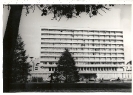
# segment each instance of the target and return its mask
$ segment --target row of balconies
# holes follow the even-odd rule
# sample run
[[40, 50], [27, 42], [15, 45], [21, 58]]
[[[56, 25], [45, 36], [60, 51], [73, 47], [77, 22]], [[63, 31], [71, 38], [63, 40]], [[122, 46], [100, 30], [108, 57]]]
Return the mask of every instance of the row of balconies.
[[[81, 51], [74, 52], [70, 51], [71, 54], [74, 55], [102, 55], [100, 56], [104, 55], [105, 57], [105, 55], [109, 56], [113, 55], [112, 56], [120, 55], [124, 55], [124, 53], [113, 53], [109, 52], [111, 53], [106, 52], [102, 53], [104, 52], [94, 52], [96, 51], [88, 52], [79, 52]], [[50, 53], [50, 51], [41, 51], [41, 54], [44, 55], [58, 55], [62, 54], [63, 50], [62, 51], [58, 51], [58, 52], [53, 50], [52, 52], [52, 49]]]
[[[91, 64], [85, 65], [81, 64], [81, 65], [76, 64], [75, 66], [78, 67], [96, 67], [94, 68], [99, 67], [104, 67], [108, 68], [115, 67], [125, 67], [125, 65], [123, 64], [98, 64], [100, 65], [95, 64]], [[41, 66], [48, 67], [57, 67], [57, 65], [55, 64], [47, 64], [43, 65], [40, 66], [39, 64], [40, 68]]]
[[[91, 52], [81, 52], [77, 51], [77, 52], [70, 51], [71, 54], [74, 55], [82, 55], [80, 56], [84, 55], [88, 55], [87, 56], [91, 55], [94, 56], [92, 55], [97, 56], [124, 56], [124, 53], [116, 53], [118, 54], [114, 53], [106, 53], [105, 51], [105, 53]], [[61, 55], [63, 51], [64, 50], [60, 51], [43, 51], [42, 50], [41, 55], [52, 55], [50, 56], [55, 55]]]
[[100, 49], [101, 50], [110, 49], [116, 51], [113, 49], [117, 49], [116, 52], [118, 50], [123, 51], [124, 49], [124, 47], [117, 47], [119, 46], [114, 47], [100, 46], [101, 47], [95, 46], [87, 46], [89, 47], [85, 46], [80, 47], [78, 46], [68, 46], [64, 47], [66, 46], [62, 46], [58, 47], [60, 46], [55, 46], [55, 47], [51, 45], [52, 46], [49, 46], [41, 45], [41, 49], [43, 50], [47, 50], [45, 51], [49, 50], [45, 48], [51, 48], [49, 49], [53, 48], [54, 49], [55, 48], [56, 50], [57, 47], [61, 49], [68, 48], [73, 48], [74, 49], [79, 48], [76, 50], [72, 50], [75, 51], [87, 51], [85, 52], [91, 51], [95, 51], [90, 49]]
[[89, 35], [79, 34], [44, 34], [41, 36], [56, 36], [60, 37], [58, 36], [62, 37], [61, 36], [74, 37], [98, 37], [111, 38], [123, 38], [123, 36], [121, 35], [104, 35], [103, 34], [101, 35], [102, 34], [98, 35], [91, 34], [93, 35], [87, 34]]
[[[79, 74], [90, 74], [88, 73], [93, 74], [91, 73], [95, 74], [93, 73], [102, 74], [131, 74], [132, 72], [133, 71], [128, 72], [118, 71], [110, 71], [112, 72], [108, 71], [109, 72], [105, 71], [99, 71], [101, 72], [97, 71], [88, 71], [90, 72], [86, 71], [79, 71]], [[31, 75], [36, 76], [43, 74], [50, 74], [55, 72], [53, 71], [47, 71], [43, 72], [45, 71], [41, 72], [43, 71], [39, 72], [37, 71], [38, 72], [33, 71], [32, 73], [31, 71]], [[118, 78], [118, 77], [117, 76], [117, 78]]]
[[108, 39], [104, 38], [85, 38], [87, 37], [79, 38], [80, 39], [74, 38], [75, 39], [71, 38], [72, 39], [68, 38], [67, 40], [67, 37], [62, 38], [64, 37], [60, 38], [54, 38], [48, 37], [46, 38], [41, 38], [41, 42], [42, 41], [50, 42], [48, 41], [55, 42], [65, 42], [63, 41], [67, 42], [71, 42], [69, 41], [76, 42], [83, 42], [81, 43], [88, 42], [95, 42], [93, 41], [98, 42], [106, 42], [104, 41], [109, 42], [115, 42], [121, 40], [119, 41], [123, 41], [123, 39], [121, 38], [115, 38], [111, 39], [107, 38]]
[[79, 32], [83, 33], [81, 32], [90, 33], [100, 33], [98, 32], [103, 33], [124, 33], [121, 31], [116, 31], [110, 30], [112, 31], [108, 30], [82, 30], [68, 29], [52, 29], [42, 28], [41, 31], [44, 32], [59, 32], [64, 33], [62, 32], [67, 32], [74, 33], [72, 32], [77, 33]]
[[[117, 55], [119, 56], [123, 56], [125, 54], [121, 52], [122, 53], [117, 52], [113, 53], [109, 52], [102, 52], [88, 51], [82, 51], [78, 50], [80, 51], [74, 51], [72, 50], [69, 52], [73, 55], [92, 55], [103, 56], [107, 56], [105, 55], [109, 56], [113, 55], [111, 56], [117, 56]], [[49, 51], [51, 50], [47, 51], [49, 50], [45, 51], [41, 51], [41, 54], [44, 55], [57, 55], [55, 54], [59, 55], [63, 53], [62, 52], [65, 50], [54, 51], [56, 50], [51, 51], [53, 50]], [[116, 53], [117, 53], [117, 54], [116, 55]]]
[[[109, 46], [101, 46], [101, 47], [98, 47], [98, 46], [89, 46], [88, 48], [86, 45], [85, 47], [78, 47], [76, 48], [76, 46], [75, 47], [70, 47], [74, 49], [72, 50], [71, 51], [74, 51], [74, 52], [77, 51], [77, 52], [80, 51], [81, 53], [83, 51], [85, 52], [85, 51], [88, 52], [88, 51], [98, 51], [94, 49], [100, 49], [101, 51], [109, 50], [109, 51], [117, 51], [118, 50], [119, 51], [120, 50], [120, 51], [123, 51], [124, 50], [124, 47], [119, 47], [119, 46], [116, 46], [116, 47], [113, 46], [112, 47], [109, 47]], [[55, 50], [55, 51], [58, 50], [58, 49], [56, 49], [57, 47], [55, 47], [53, 46], [53, 47], [48, 47], [48, 46], [43, 47], [43, 46], [41, 47], [42, 51], [49, 51], [49, 50], [52, 50], [52, 51]], [[63, 47], [65, 47], [63, 46], [63, 47], [59, 47], [59, 49], [61, 49], [62, 50], [63, 49], [64, 52], [64, 48]], [[111, 50], [108, 49], [111, 49]], [[48, 49], [48, 48], [50, 48]], [[66, 46], [67, 47], [67, 46]], [[115, 50], [114, 50], [115, 49]], [[60, 51], [60, 50], [59, 50]], [[70, 51], [70, 50], [69, 51]]]
[[[108, 58], [112, 58], [116, 57], [114, 58], [124, 57], [124, 55], [118, 55], [120, 56], [116, 55], [75, 55], [77, 54], [73, 55], [75, 54], [71, 55], [74, 57], [84, 58], [83, 57], [87, 58], [85, 57], [89, 58], [88, 57], [92, 58], [91, 57], [97, 58], [100, 57]], [[50, 55], [41, 54], [42, 58], [45, 57], [56, 57], [57, 58], [61, 56], [61, 54], [59, 55], [52, 55], [48, 54]]]
[[[75, 60], [75, 62], [124, 62], [124, 58], [123, 60], [102, 60], [104, 59], [100, 60], [97, 60], [93, 59], [95, 60], [91, 59], [93, 60], [89, 59], [88, 60], [82, 59], [83, 60], [79, 59], [81, 60]], [[41, 58], [40, 61], [44, 61], [45, 62], [49, 61], [53, 62], [54, 61], [58, 61], [58, 59], [45, 59]]]
[[[118, 56], [116, 55], [121, 56], [125, 55], [124, 54], [124, 52], [116, 52], [118, 51], [114, 52], [107, 52], [99, 51], [99, 52], [92, 50], [88, 51], [90, 50], [87, 51], [87, 50], [80, 51], [82, 50], [74, 51], [76, 50], [69, 50], [70, 53], [73, 54], [77, 55], [78, 52], [80, 55], [93, 55], [106, 56], [107, 55], [108, 56], [112, 56], [110, 55], [114, 56]], [[49, 53], [49, 55], [53, 55], [54, 53], [59, 54], [60, 53], [61, 55], [63, 51], [64, 53], [64, 50], [56, 50], [58, 51], [54, 50], [42, 50], [41, 53], [41, 55], [44, 55], [46, 52], [47, 56]], [[93, 54], [94, 53], [96, 54]]]
[[[87, 48], [79, 47], [82, 49], [77, 50], [71, 50], [75, 52], [76, 51], [76, 52], [83, 51], [87, 52], [92, 51], [111, 51], [109, 52], [114, 51], [124, 51], [124, 49], [122, 48], [88, 48], [88, 50], [85, 49]], [[52, 51], [54, 52], [56, 50], [53, 49]], [[44, 51], [45, 51], [45, 50], [41, 50]], [[46, 51], [47, 51], [48, 50], [46, 50]]]
[[108, 40], [116, 42], [114, 41], [119, 40], [124, 40], [122, 39], [111, 39], [99, 38], [84, 38], [86, 37], [80, 38], [65, 38], [67, 37], [62, 38], [64, 37], [60, 38], [55, 38], [47, 37], [48, 38], [44, 37], [46, 38], [42, 38], [40, 39], [45, 39], [50, 40], [48, 39], [53, 40], [53, 39], [56, 40], [57, 39], [57, 41], [60, 40], [61, 41], [66, 40], [70, 41], [68, 40], [72, 41], [77, 40], [100, 40], [98, 41], [103, 40]]
[[[81, 57], [76, 57], [75, 59], [74, 57], [75, 61], [82, 60], [95, 60], [99, 61], [97, 60], [102, 61], [100, 60], [110, 61], [123, 60], [124, 60], [124, 57], [106, 57], [108, 58], [104, 57], [91, 57], [87, 58], [83, 57], [85, 58]], [[52, 57], [51, 58], [49, 57], [41, 56], [41, 60], [56, 60], [54, 61], [59, 60], [59, 57], [54, 57], [56, 58]]]
[[43, 41], [42, 39], [41, 43], [47, 43], [51, 44], [49, 43], [55, 44], [68, 43], [78, 43], [76, 44], [81, 43], [83, 44], [88, 43], [100, 43], [98, 44], [105, 43], [123, 43], [123, 40], [119, 40], [113, 41], [115, 40], [109, 41], [96, 41], [98, 40], [94, 41], [89, 40], [91, 41], [72, 41], [74, 40], [70, 41], [55, 41], [57, 40], [53, 41], [48, 40], [50, 41], [46, 40], [48, 41]]
[[119, 46], [119, 43], [121, 43], [122, 46], [124, 44], [121, 42], [113, 43], [108, 42], [110, 43], [105, 42], [107, 43], [98, 43], [96, 42], [92, 43], [94, 42], [86, 43], [71, 43], [73, 42], [69, 43], [60, 43], [46, 42], [41, 42], [41, 45], [59, 45], [66, 46], [64, 45], [75, 46], [100, 46], [98, 45], [103, 46], [107, 46], [116, 45], [118, 43]]
[[75, 37], [63, 36], [44, 36], [40, 38], [53, 38], [53, 39], [57, 38], [60, 39], [58, 38], [63, 39], [67, 39], [65, 38], [74, 39], [113, 39], [111, 40], [118, 39], [122, 39], [124, 38], [120, 38], [110, 37], [111, 38], [103, 37], [83, 37], [85, 36], [81, 37]]
[[[74, 39], [70, 39], [72, 40], [67, 39], [63, 38], [65, 39], [59, 39], [55, 38], [51, 39], [47, 38], [41, 38], [42, 41], [49, 41], [47, 42], [51, 41], [54, 42], [52, 41], [58, 42], [58, 41], [62, 42], [60, 41], [65, 42], [63, 41], [68, 42], [66, 41], [70, 42], [68, 41], [79, 42], [85, 42], [94, 41], [103, 42], [107, 41], [114, 42], [118, 40], [116, 39], [87, 39], [89, 40], [85, 39], [76, 39], [78, 40]], [[123, 40], [122, 38], [121, 40]]]
[[93, 37], [91, 38], [95, 37], [93, 38], [100, 38], [98, 37], [102, 38], [100, 37], [107, 38], [123, 38], [123, 36], [121, 35], [108, 35], [98, 34], [100, 35], [96, 34], [98, 35], [90, 34], [85, 35], [83, 34], [43, 34], [45, 33], [41, 34], [42, 38], [44, 36], [50, 36], [55, 37], [53, 36], [62, 37], [64, 36], [69, 37]]
[[[86, 52], [95, 51], [99, 50], [103, 51], [107, 50], [111, 50], [112, 52], [112, 50], [117, 51], [118, 50], [123, 51], [124, 49], [124, 47], [120, 47], [116, 46], [117, 47], [109, 47], [111, 48], [107, 47], [103, 46], [105, 47], [101, 46], [103, 47], [95, 47], [97, 46], [91, 48], [83, 47], [79, 47], [75, 48], [77, 47], [72, 47], [68, 48], [71, 53], [71, 51], [78, 52], [83, 52], [81, 51]], [[47, 51], [45, 52], [50, 51], [54, 51], [52, 52], [56, 51], [59, 52], [57, 51], [61, 51], [61, 52], [65, 50], [63, 47], [41, 47], [41, 51]]]
[[122, 46], [123, 48], [123, 42], [83, 42], [85, 43], [79, 42], [71, 42], [73, 41], [69, 42], [64, 42], [66, 41], [62, 42], [53, 42], [49, 41], [51, 42], [41, 42], [42, 46], [43, 44], [52, 45], [82, 45], [82, 43], [85, 47], [86, 45], [89, 46], [93, 46], [91, 45], [96, 46], [100, 46], [98, 47], [103, 46], [111, 46], [109, 47], [113, 46], [115, 47], [116, 46]]
[[[132, 72], [131, 70], [130, 72], [124, 71], [107, 71], [109, 72], [105, 71], [99, 71], [101, 72], [97, 71], [88, 71], [90, 72], [87, 71], [79, 71], [79, 74], [87, 74], [91, 73], [90, 74], [94, 73], [101, 74], [131, 74]], [[31, 72], [32, 75], [36, 75], [45, 74], [43, 73], [48, 74], [54, 73], [54, 71], [49, 71], [41, 72], [43, 71], [40, 72], [36, 71], [38, 72], [33, 72], [35, 71]]]
[[[114, 49], [117, 49], [118, 48], [119, 49], [119, 48], [125, 48], [122, 45], [120, 46], [117, 45], [117, 46], [111, 46], [111, 45], [110, 46], [102, 45], [99, 46], [97, 45], [97, 46], [92, 46], [92, 45], [85, 45], [85, 46], [80, 46], [80, 45], [44, 45], [43, 43], [41, 46], [43, 47], [43, 46], [71, 46], [72, 48], [77, 46], [81, 48], [84, 48], [84, 47], [89, 47], [89, 48], [99, 48], [100, 49], [101, 48], [101, 49], [111, 48], [111, 49], [114, 48]], [[79, 50], [82, 50], [82, 51], [86, 49], [79, 49]], [[78, 49], [77, 49], [78, 50]]]
[[73, 31], [75, 32], [70, 32], [64, 31], [66, 32], [55, 31], [57, 32], [53, 31], [44, 31], [46, 32], [42, 32], [41, 35], [50, 34], [74, 34], [87, 35], [122, 35], [122, 31], [121, 33], [119, 32], [120, 33], [116, 32], [105, 33], [103, 32], [88, 32], [82, 31], [84, 32], [79, 32]]
[[[120, 68], [116, 67], [77, 67], [77, 71], [124, 71], [124, 68], [122, 66], [121, 68], [119, 67]], [[39, 70], [40, 68], [45, 70], [46, 71], [54, 71], [58, 68], [54, 67], [48, 67], [40, 66]]]
[[[113, 67], [107, 68], [108, 67], [104, 68], [106, 67], [96, 68], [92, 68], [84, 67], [80, 67], [76, 69], [79, 71], [117, 71], [117, 68]], [[55, 71], [56, 69], [57, 68], [49, 67], [49, 71]], [[122, 71], [123, 71], [123, 70], [122, 69]]]
[[82, 33], [77, 33], [69, 34], [57, 33], [59, 34], [55, 33], [41, 33], [42, 36], [46, 36], [44, 35], [49, 36], [73, 36], [71, 37], [76, 36], [82, 36], [91, 37], [89, 36], [96, 37], [102, 36], [105, 37], [123, 37], [123, 35], [121, 34], [105, 34], [102, 33], [100, 34], [101, 33], [97, 34], [90, 33], [92, 34]]
[[46, 43], [53, 44], [60, 44], [64, 43], [69, 44], [76, 44], [74, 43], [79, 44], [90, 44], [88, 43], [93, 44], [94, 43], [103, 44], [101, 43], [106, 44], [112, 44], [117, 43], [115, 44], [119, 43], [117, 44], [123, 44], [122, 40], [120, 43], [120, 41], [116, 42], [115, 41], [113, 42], [108, 41], [104, 42], [92, 41], [85, 42], [79, 41], [41, 41], [41, 44], [46, 44], [44, 43], [48, 44]]
[[[91, 46], [87, 47], [75, 47], [71, 46], [73, 47], [67, 47], [67, 50], [68, 48], [70, 52], [71, 50], [75, 52], [75, 51], [79, 52], [77, 51], [81, 52], [84, 51], [82, 52], [86, 51], [86, 52], [90, 51], [94, 51], [96, 49], [104, 50], [107, 49], [111, 49], [115, 50], [113, 49], [122, 50], [123, 52], [124, 48], [124, 47], [117, 46], [115, 47], [113, 46], [109, 48], [109, 47], [102, 46], [98, 47], [97, 46], [89, 47]], [[52, 50], [53, 52], [53, 50], [57, 51], [61, 50], [64, 51], [65, 49], [65, 47], [50, 47], [46, 46], [48, 47], [42, 47], [44, 46], [43, 44], [41, 48], [43, 52], [43, 50], [46, 51]]]
[[[124, 62], [76, 62], [76, 65], [85, 65], [83, 66], [90, 65], [103, 65], [101, 64], [107, 65], [111, 65], [124, 64]], [[48, 61], [43, 62], [45, 61], [40, 61], [40, 63], [45, 64], [51, 64], [49, 65], [57, 64], [57, 61], [50, 62]], [[125, 65], [126, 67], [128, 66], [126, 65]], [[39, 65], [38, 63], [37, 65]]]
[[[119, 59], [120, 58], [121, 59], [121, 58], [124, 58], [124, 56], [114, 56], [114, 55], [113, 56], [107, 55], [107, 56], [102, 55], [102, 56], [97, 56], [97, 55], [77, 55], [77, 54], [71, 54], [73, 57], [75, 57], [75, 58], [85, 58], [85, 59], [88, 58], [89, 59], [89, 58], [92, 58], [93, 59], [93, 58], [114, 58], [115, 59], [115, 58], [118, 58]], [[61, 56], [61, 54], [52, 54], [50, 55], [50, 54], [45, 54], [41, 56], [41, 58], [59, 58], [59, 56]], [[51, 57], [50, 57], [51, 56]], [[102, 57], [103, 56], [103, 57]]]
[[[124, 51], [74, 51], [76, 52], [72, 51], [74, 52], [70, 51], [73, 53], [81, 52], [82, 53], [88, 53], [86, 52], [91, 53], [124, 53]], [[57, 52], [63, 52], [61, 51], [43, 51], [46, 52], [52, 53]]]
[[[90, 52], [94, 52], [97, 51], [95, 52], [100, 51], [98, 52], [103, 51], [107, 51], [105, 50], [108, 49], [108, 48], [105, 49], [106, 48], [100, 48], [101, 49], [99, 50], [91, 49], [87, 49], [86, 48], [82, 49], [78, 49], [76, 50], [72, 49], [72, 51], [70, 48], [69, 52], [73, 53], [72, 52], [74, 53], [79, 52], [79, 53], [83, 52], [84, 53]], [[41, 52], [54, 52], [52, 53], [57, 52], [64, 52], [64, 49], [59, 49], [61, 50], [57, 49], [41, 49]], [[107, 50], [108, 51], [124, 51], [122, 50]], [[109, 48], [110, 49], [117, 49], [115, 48]], [[118, 49], [122, 49], [124, 48], [120, 48]], [[100, 55], [97, 53], [96, 53], [96, 54]], [[100, 49], [98, 48], [95, 49]]]
[[[54, 45], [50, 44], [52, 45], [45, 44], [41, 44], [41, 47], [54, 47], [52, 48], [56, 47], [60, 47], [58, 48], [63, 47], [68, 47], [75, 48], [73, 47], [83, 48], [123, 48], [123, 46], [115, 46], [117, 47], [111, 46], [104, 46], [100, 45], [102, 46], [98, 46], [86, 45], [83, 46], [79, 45], [69, 45], [71, 44], [65, 45]], [[121, 49], [117, 49], [119, 50]]]
[[[74, 57], [81, 58], [123, 58], [125, 56], [123, 55], [82, 55], [70, 54]], [[41, 58], [57, 58], [61, 56], [61, 54], [41, 54]]]
[[115, 38], [116, 37], [123, 38], [123, 35], [120, 34], [116, 35], [110, 35], [98, 34], [100, 35], [96, 34], [98, 35], [92, 34], [86, 34], [88, 35], [80, 34], [41, 34], [41, 36], [56, 36], [60, 37], [58, 36], [62, 37], [61, 36], [74, 37], [102, 37], [107, 38], [105, 37], [110, 38]]

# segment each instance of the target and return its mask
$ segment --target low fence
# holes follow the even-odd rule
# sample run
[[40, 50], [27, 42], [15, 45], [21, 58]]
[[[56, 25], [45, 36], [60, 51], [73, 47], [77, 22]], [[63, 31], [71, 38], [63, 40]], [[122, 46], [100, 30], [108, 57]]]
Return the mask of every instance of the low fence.
[[56, 89], [54, 90], [59, 89], [79, 89], [94, 88], [107, 88], [107, 89], [111, 88], [115, 89], [116, 88], [122, 88], [120, 89], [124, 88], [128, 89], [127, 88], [131, 89], [131, 85], [133, 84], [129, 83], [29, 83], [25, 84], [21, 83], [14, 83], [10, 85], [10, 89], [12, 90], [13, 89], [18, 90], [16, 89], [26, 90], [24, 91], [41, 89], [44, 90], [42, 89], [47, 90], [49, 90]]

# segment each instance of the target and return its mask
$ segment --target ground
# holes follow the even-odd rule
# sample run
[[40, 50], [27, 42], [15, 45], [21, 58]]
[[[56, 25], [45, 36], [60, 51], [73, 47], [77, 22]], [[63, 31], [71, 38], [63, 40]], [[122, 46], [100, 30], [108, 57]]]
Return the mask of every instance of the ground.
[[28, 84], [12, 84], [12, 90], [11, 88], [10, 92], [132, 92], [131, 83], [85, 83], [69, 84], [63, 84], [65, 83], [58, 84], [52, 83], [54, 84], [46, 83], [30, 83]]
[[12, 90], [9, 92], [132, 92], [132, 90], [130, 89], [112, 89], [114, 88], [110, 89], [89, 89], [85, 88], [87, 89], [69, 89], [55, 90], [43, 90], [45, 89], [41, 90], [43, 89], [37, 90], [31, 90], [27, 91], [23, 90], [25, 91], [21, 90]]

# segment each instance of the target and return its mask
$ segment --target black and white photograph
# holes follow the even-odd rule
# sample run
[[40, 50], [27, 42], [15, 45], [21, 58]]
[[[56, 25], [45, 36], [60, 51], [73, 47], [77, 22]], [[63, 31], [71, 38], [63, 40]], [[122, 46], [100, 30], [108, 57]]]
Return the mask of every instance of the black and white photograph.
[[92, 92], [90, 93], [99, 92], [121, 92], [132, 93], [132, 49], [132, 4], [103, 4], [99, 3], [93, 4], [89, 3], [81, 4], [48, 4], [42, 3], [40, 4], [3, 4], [3, 39], [3, 74], [3, 93], [10, 93], [33, 92], [56, 92], [54, 93], [61, 92]]

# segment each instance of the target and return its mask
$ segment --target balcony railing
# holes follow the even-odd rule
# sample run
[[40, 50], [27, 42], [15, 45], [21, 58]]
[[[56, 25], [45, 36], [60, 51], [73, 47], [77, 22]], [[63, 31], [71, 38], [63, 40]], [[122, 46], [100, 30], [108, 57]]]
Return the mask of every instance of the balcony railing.
[[80, 71], [78, 72], [82, 74], [89, 73], [100, 73], [98, 74], [103, 73], [107, 74], [111, 73], [109, 74], [116, 73], [123, 73], [123, 71]]
[[[75, 59], [75, 62], [124, 62], [124, 60], [105, 60], [104, 58], [104, 60], [90, 59]], [[53, 62], [57, 62], [58, 61], [60, 56], [56, 56], [56, 59], [52, 59], [40, 58], [40, 61], [51, 62], [52, 61]], [[54, 57], [52, 56], [51, 56], [52, 58]], [[78, 57], [81, 58], [83, 57]], [[75, 57], [74, 55], [73, 57]], [[77, 57], [77, 56], [76, 55], [76, 57]]]
[[92, 64], [94, 65], [90, 64], [86, 65], [87, 64], [76, 64], [76, 67], [124, 67], [126, 65], [122, 64], [124, 65], [116, 64]]

